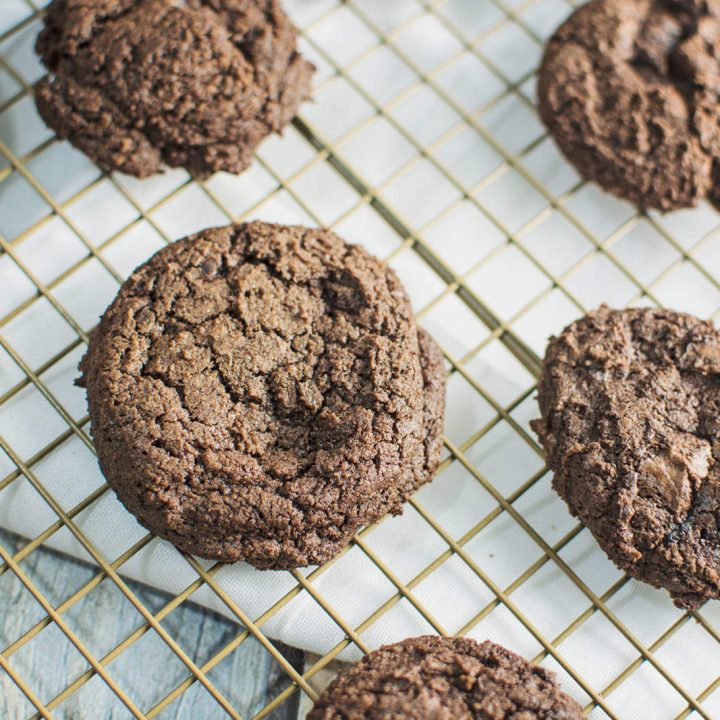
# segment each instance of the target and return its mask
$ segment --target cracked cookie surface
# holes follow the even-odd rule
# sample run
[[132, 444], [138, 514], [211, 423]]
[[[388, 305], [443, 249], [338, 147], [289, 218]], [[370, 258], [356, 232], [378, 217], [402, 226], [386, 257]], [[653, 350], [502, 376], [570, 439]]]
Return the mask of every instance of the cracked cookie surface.
[[337, 678], [321, 696], [307, 720], [372, 720], [376, 718], [414, 720], [549, 720], [581, 720], [581, 707], [558, 687], [553, 673], [532, 664], [506, 649], [488, 641], [481, 643], [468, 638], [446, 638], [434, 636], [421, 636], [383, 647], [368, 655]]
[[275, 0], [56, 0], [49, 6], [36, 48], [50, 74], [36, 86], [36, 103], [42, 118], [57, 134], [88, 154], [104, 171], [120, 171], [141, 177], [157, 172], [165, 165], [186, 167], [194, 176], [203, 177], [220, 170], [238, 173], [250, 165], [255, 148], [270, 132], [279, 132], [294, 117], [300, 103], [309, 97], [313, 66], [296, 51], [296, 31]]
[[256, 222], [207, 230], [161, 249], [125, 282], [94, 333], [81, 367], [89, 401], [92, 430], [102, 471], [122, 502], [147, 528], [190, 553], [225, 561], [245, 560], [258, 567], [290, 568], [326, 562], [347, 544], [359, 527], [401, 510], [402, 503], [433, 476], [439, 461], [445, 397], [445, 376], [442, 355], [433, 340], [418, 328], [407, 296], [395, 273], [360, 247], [347, 244], [330, 232]]
[[598, 183], [603, 188], [641, 207], [666, 211], [693, 206], [704, 197], [720, 207], [720, 2], [713, 0], [593, 0], [572, 14], [549, 41], [540, 71], [538, 91], [541, 118], [565, 154], [584, 178]]
[[720, 597], [720, 471], [720, 333], [709, 323], [670, 310], [640, 309], [617, 311], [603, 307], [570, 326], [549, 344], [539, 385], [539, 400], [542, 419], [532, 423], [544, 447], [549, 467], [556, 473], [552, 484], [614, 562], [633, 577], [669, 591], [677, 606], [694, 609], [707, 599]]

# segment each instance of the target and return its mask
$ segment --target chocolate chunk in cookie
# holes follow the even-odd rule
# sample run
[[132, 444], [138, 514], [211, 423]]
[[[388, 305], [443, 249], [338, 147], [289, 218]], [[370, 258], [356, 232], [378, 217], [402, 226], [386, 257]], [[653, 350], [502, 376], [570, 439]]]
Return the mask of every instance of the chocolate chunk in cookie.
[[308, 720], [369, 720], [394, 718], [408, 720], [477, 720], [581, 720], [581, 706], [559, 689], [553, 673], [533, 665], [504, 648], [488, 641], [480, 643], [468, 638], [450, 638], [422, 636], [384, 647], [368, 655], [336, 679], [321, 696], [308, 716]]
[[194, 176], [203, 177], [217, 171], [240, 172], [250, 165], [255, 148], [270, 132], [278, 132], [294, 117], [300, 103], [309, 97], [312, 68], [296, 51], [296, 32], [276, 0], [56, 0], [49, 6], [36, 48], [50, 74], [36, 85], [36, 103], [42, 118], [57, 134], [88, 154], [104, 171], [120, 171], [141, 177], [157, 172], [163, 164], [186, 167]]
[[93, 436], [102, 470], [122, 502], [147, 528], [189, 553], [226, 561], [246, 560], [260, 568], [289, 568], [325, 562], [346, 546], [359, 527], [401, 510], [402, 503], [433, 476], [439, 462], [445, 391], [444, 366], [437, 346], [428, 335], [418, 332], [409, 300], [396, 275], [379, 260], [328, 232], [256, 222], [208, 230], [163, 248], [128, 279], [100, 322], [81, 367], [89, 402]]
[[611, 310], [604, 306], [570, 326], [549, 344], [539, 385], [539, 400], [542, 418], [533, 424], [544, 448], [549, 467], [556, 473], [552, 484], [614, 562], [633, 577], [668, 590], [678, 607], [695, 608], [707, 599], [720, 597], [720, 439], [720, 333], [709, 323], [674, 311], [653, 309]]
[[549, 42], [540, 72], [538, 93], [542, 119], [566, 156], [584, 177], [643, 209], [654, 208], [663, 211], [692, 206], [705, 197], [720, 207], [720, 3], [691, 0], [593, 0], [572, 14]]

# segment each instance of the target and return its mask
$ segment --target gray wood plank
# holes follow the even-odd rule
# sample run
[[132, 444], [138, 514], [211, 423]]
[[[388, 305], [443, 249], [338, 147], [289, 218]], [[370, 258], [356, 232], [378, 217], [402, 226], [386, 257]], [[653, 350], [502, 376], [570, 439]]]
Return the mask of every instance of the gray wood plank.
[[[148, 632], [107, 667], [111, 676], [141, 710], [146, 711], [188, 676], [189, 672], [155, 632]], [[244, 718], [251, 716], [289, 684], [288, 676], [258, 642], [250, 638], [208, 674], [209, 678]], [[143, 619], [111, 581], [105, 580], [62, 616], [97, 659], [143, 624]], [[57, 627], [51, 624], [11, 657], [11, 664], [42, 701], [47, 702], [89, 667], [86, 661]], [[239, 626], [213, 612], [185, 602], [163, 621], [163, 626], [197, 665], [205, 662], [240, 632]], [[23, 569], [51, 602], [56, 606], [98, 573], [96, 568], [41, 548], [30, 555], [22, 564]], [[44, 612], [14, 575], [9, 572], [0, 577], [0, 648], [4, 648], [44, 617]], [[99, 677], [95, 677], [53, 711], [53, 716], [65, 720], [126, 719], [131, 714]], [[163, 720], [182, 720], [226, 717], [224, 711], [198, 682], [159, 715]], [[0, 671], [0, 716], [13, 720], [28, 717], [34, 710], [8, 675]], [[132, 582], [132, 589], [148, 608], [158, 611], [167, 601], [169, 596]], [[270, 717], [275, 720], [297, 718], [297, 693]], [[0, 542], [10, 552], [16, 552], [25, 541], [0, 529]], [[298, 669], [302, 671], [303, 653], [280, 645], [283, 655]]]

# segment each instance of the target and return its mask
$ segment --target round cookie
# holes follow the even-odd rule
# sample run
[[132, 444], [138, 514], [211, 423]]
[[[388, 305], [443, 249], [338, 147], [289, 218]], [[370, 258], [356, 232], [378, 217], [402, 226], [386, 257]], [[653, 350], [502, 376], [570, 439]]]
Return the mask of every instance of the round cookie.
[[325, 562], [342, 549], [360, 527], [401, 511], [402, 502], [433, 476], [439, 462], [445, 393], [444, 367], [438, 347], [427, 334], [418, 333], [409, 300], [397, 276], [379, 260], [326, 231], [256, 222], [207, 230], [163, 248], [125, 282], [94, 333], [81, 368], [89, 402], [92, 431], [101, 468], [122, 502], [147, 528], [191, 554], [224, 561], [245, 560], [260, 568], [290, 568]]
[[238, 173], [250, 165], [255, 148], [269, 133], [279, 131], [294, 117], [300, 103], [309, 97], [313, 66], [296, 51], [296, 32], [276, 0], [53, 0], [35, 48], [50, 73], [36, 86], [36, 103], [41, 116], [60, 138], [66, 138], [106, 171], [122, 171], [142, 178], [160, 170], [163, 164], [186, 167], [194, 176], [203, 177], [220, 170]]
[[720, 466], [716, 463], [720, 453], [720, 333], [709, 323], [674, 311], [653, 309], [613, 310], [603, 307], [569, 326], [549, 344], [539, 385], [539, 398], [542, 420], [533, 422], [554, 475], [553, 485], [615, 563], [633, 577], [669, 591], [677, 607], [696, 608], [706, 599], [720, 597]]
[[563, 152], [585, 179], [597, 182], [603, 188], [641, 207], [666, 211], [692, 206], [705, 197], [720, 207], [720, 1], [711, 0], [593, 0], [573, 13], [549, 41], [540, 71], [538, 92], [541, 117]]
[[504, 648], [488, 641], [480, 643], [468, 638], [447, 638], [435, 636], [421, 636], [383, 647], [368, 655], [334, 680], [321, 696], [308, 716], [308, 720], [429, 720], [573, 720], [581, 720], [581, 706], [559, 689], [553, 673], [532, 664]]

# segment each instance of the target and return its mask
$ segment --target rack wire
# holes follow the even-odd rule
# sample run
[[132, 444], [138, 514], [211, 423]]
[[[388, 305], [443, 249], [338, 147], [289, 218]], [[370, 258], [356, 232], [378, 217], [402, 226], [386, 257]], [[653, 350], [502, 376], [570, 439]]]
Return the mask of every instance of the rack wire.
[[[546, 36], [573, 7], [562, 0], [398, 0], [388, 18], [378, 10], [383, 0], [299, 0], [287, 4], [300, 29], [303, 47], [319, 66], [315, 108], [304, 108], [290, 132], [302, 146], [291, 170], [277, 168], [272, 156], [261, 150], [256, 161], [268, 182], [265, 190], [237, 212], [213, 185], [183, 177], [169, 190], [143, 203], [122, 178], [98, 174], [60, 201], [33, 170], [36, 159], [60, 143], [54, 136], [18, 150], [0, 138], [0, 208], [3, 186], [18, 178], [35, 192], [48, 211], [10, 237], [0, 235], [0, 252], [32, 286], [32, 292], [0, 317], [0, 345], [21, 376], [0, 392], [0, 408], [32, 386], [63, 420], [62, 430], [46, 445], [28, 455], [0, 435], [0, 448], [13, 468], [0, 478], [0, 492], [24, 477], [55, 514], [55, 522], [12, 554], [0, 545], [0, 576], [11, 572], [42, 608], [43, 617], [18, 637], [0, 637], [0, 667], [32, 705], [36, 717], [53, 717], [63, 712], [63, 703], [93, 678], [100, 678], [134, 718], [157, 718], [197, 684], [215, 700], [218, 716], [241, 717], [240, 712], [210, 678], [210, 672], [252, 637], [262, 645], [287, 677], [286, 687], [252, 717], [264, 718], [299, 693], [315, 699], [314, 678], [349, 646], [368, 652], [362, 633], [402, 602], [409, 603], [438, 634], [450, 632], [416, 591], [433, 572], [453, 557], [492, 592], [492, 600], [478, 606], [453, 634], [469, 634], [500, 607], [540, 645], [534, 661], [550, 663], [586, 698], [585, 713], [594, 718], [627, 718], [618, 690], [647, 671], [674, 696], [666, 717], [720, 717], [720, 669], [698, 687], [683, 678], [668, 649], [691, 628], [701, 634], [713, 657], [720, 656], [720, 624], [711, 611], [677, 612], [661, 630], [648, 637], [625, 622], [623, 595], [634, 582], [617, 574], [600, 589], [584, 573], [568, 550], [587, 532], [577, 523], [550, 537], [524, 510], [523, 503], [548, 477], [542, 465], [508, 492], [474, 451], [502, 425], [537, 459], [543, 453], [527, 427], [544, 336], [562, 325], [546, 326], [551, 307], [569, 322], [595, 305], [591, 279], [598, 280], [618, 304], [683, 302], [700, 314], [716, 316], [720, 305], [720, 278], [712, 267], [720, 224], [711, 211], [697, 210], [708, 222], [688, 241], [681, 222], [633, 211], [580, 182], [559, 159], [557, 176], [537, 177], [536, 157], [555, 152], [543, 129], [527, 136], [504, 122], [494, 128], [488, 118], [509, 103], [515, 114], [534, 118], [533, 75]], [[191, 188], [220, 221], [243, 221], [279, 195], [290, 200], [310, 222], [342, 230], [359, 213], [377, 218], [393, 238], [385, 259], [400, 266], [409, 255], [434, 277], [418, 311], [419, 321], [438, 333], [450, 374], [491, 410], [489, 417], [462, 438], [445, 437], [445, 456], [436, 483], [453, 467], [463, 468], [492, 499], [492, 510], [479, 512], [471, 527], [457, 537], [416, 496], [409, 503], [447, 548], [409, 580], [402, 581], [367, 540], [375, 527], [365, 528], [352, 542], [395, 587], [394, 595], [378, 607], [369, 606], [363, 623], [351, 625], [317, 588], [317, 581], [336, 560], [307, 574], [293, 571], [294, 587], [257, 617], [249, 617], [215, 578], [222, 565], [206, 566], [184, 555], [196, 579], [157, 610], [148, 608], [122, 577], [124, 565], [152, 541], [148, 534], [110, 563], [73, 520], [108, 491], [105, 484], [64, 510], [35, 468], [73, 436], [92, 452], [86, 416], [67, 406], [46, 379], [48, 372], [87, 343], [89, 328], [60, 296], [59, 288], [94, 260], [119, 284], [125, 275], [107, 258], [115, 243], [141, 226], [169, 243], [177, 238], [157, 216]], [[264, 625], [303, 591], [313, 598], [344, 635], [333, 649], [298, 672], [263, 630]], [[150, 707], [139, 707], [113, 677], [111, 664], [147, 633], [155, 633], [186, 668], [185, 678]], [[233, 639], [198, 666], [163, 625], [163, 620], [205, 585], [241, 624]], [[99, 657], [64, 619], [71, 608], [109, 579], [142, 617], [142, 625]], [[28, 558], [60, 530], [69, 530], [99, 569], [91, 579], [57, 605], [50, 601], [24, 568]], [[13, 665], [14, 655], [51, 625], [60, 630], [85, 659], [88, 668], [52, 697], [39, 698], [32, 677], [23, 677]], [[471, 542], [500, 517], [510, 518], [542, 552], [522, 573], [502, 583], [467, 550]], [[48, 302], [72, 331], [71, 341], [35, 366], [4, 332], [41, 301]], [[584, 608], [551, 635], [541, 630], [541, 619], [517, 597], [549, 567], [560, 572], [584, 601]], [[12, 89], [0, 98], [0, 117], [32, 98], [32, 79], [1, 50], [20, 35], [36, 33], [43, 10], [30, 0], [18, 0], [0, 11], [16, 12], [19, 19], [0, 36], [0, 68]], [[630, 646], [632, 659], [599, 685], [566, 648], [596, 621]], [[23, 242], [58, 218], [83, 247], [77, 259], [44, 282], [23, 254]], [[72, 207], [108, 181], [131, 209], [128, 219], [98, 243], [73, 220]], [[458, 212], [473, 213], [496, 241], [475, 258], [454, 258], [436, 237], [446, 237], [447, 222]], [[472, 371], [473, 362], [498, 346], [527, 373], [528, 383], [510, 398]], [[383, 172], [367, 164], [360, 140], [378, 123], [407, 150], [407, 158]], [[342, 128], [326, 129], [317, 112], [340, 84], [366, 112]], [[428, 92], [452, 118], [436, 137], [424, 137], [422, 116], [402, 114], [408, 100]], [[348, 191], [341, 213], [327, 221], [324, 205], [306, 195], [315, 173], [328, 173]], [[492, 276], [509, 256], [539, 282], [508, 288], [506, 302], [494, 300]], [[471, 109], [445, 80], [466, 65], [485, 78], [481, 102]], [[476, 176], [448, 150], [460, 136], [481, 143], [493, 166]], [[427, 22], [446, 38], [451, 50], [431, 62], [406, 39]], [[371, 86], [367, 68], [377, 61], [397, 63], [402, 86], [391, 93]], [[327, 34], [351, 25], [363, 42], [349, 57], [327, 47]], [[440, 326], [450, 312], [469, 318], [466, 342], [462, 346], [443, 337]], [[548, 228], [562, 226], [582, 249], [568, 259], [568, 245], [552, 256]], [[663, 262], [637, 263], [627, 245], [652, 234], [651, 254]], [[527, 190], [509, 210], [498, 198], [509, 176]], [[425, 217], [409, 211], [402, 187], [421, 192], [429, 208]], [[508, 33], [520, 40], [514, 59], [496, 39]], [[681, 298], [672, 292], [669, 278], [692, 278]], [[579, 200], [588, 196], [603, 210], [599, 219]], [[6, 205], [0, 217], [14, 212]]]

